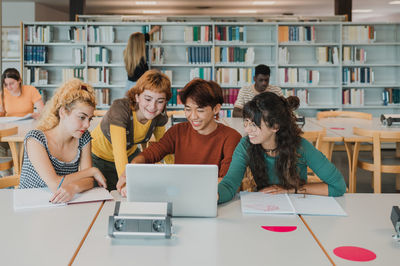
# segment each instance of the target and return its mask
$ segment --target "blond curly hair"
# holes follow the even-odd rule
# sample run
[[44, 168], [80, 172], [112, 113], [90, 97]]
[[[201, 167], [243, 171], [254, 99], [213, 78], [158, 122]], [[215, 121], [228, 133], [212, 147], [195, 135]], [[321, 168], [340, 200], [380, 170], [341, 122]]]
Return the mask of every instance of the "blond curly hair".
[[51, 100], [46, 103], [44, 110], [41, 115], [37, 128], [42, 131], [50, 130], [55, 127], [59, 124], [60, 120], [59, 112], [60, 108], [64, 107], [67, 112], [71, 111], [76, 103], [85, 103], [95, 108], [96, 106], [96, 99], [95, 95], [94, 90], [91, 86], [85, 83], [78, 79], [72, 79], [65, 83], [59, 88], [57, 90], [51, 99]]

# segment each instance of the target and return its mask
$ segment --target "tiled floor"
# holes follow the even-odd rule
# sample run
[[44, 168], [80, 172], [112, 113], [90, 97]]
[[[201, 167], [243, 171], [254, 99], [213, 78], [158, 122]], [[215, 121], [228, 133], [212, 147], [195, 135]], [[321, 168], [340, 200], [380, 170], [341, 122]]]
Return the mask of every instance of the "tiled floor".
[[[372, 176], [371, 172], [359, 169], [357, 171], [357, 187], [356, 189], [357, 193], [373, 193], [373, 189], [371, 185]], [[345, 178], [346, 183], [348, 186], [348, 164], [346, 152], [342, 151], [335, 151], [332, 157], [332, 161], [335, 165], [341, 172]], [[395, 184], [395, 174], [382, 174], [382, 193], [396, 193]], [[383, 152], [383, 154], [394, 153], [391, 149]]]

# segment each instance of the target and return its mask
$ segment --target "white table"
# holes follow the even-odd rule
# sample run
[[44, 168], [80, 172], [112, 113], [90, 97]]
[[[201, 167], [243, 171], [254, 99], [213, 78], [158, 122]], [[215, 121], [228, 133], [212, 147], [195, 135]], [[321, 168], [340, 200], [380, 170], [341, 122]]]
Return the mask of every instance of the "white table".
[[40, 208], [15, 212], [13, 208], [13, 190], [4, 189], [0, 191], [0, 211], [1, 215], [0, 222], [1, 233], [0, 242], [0, 265], [38, 265], [42, 266], [49, 265], [67, 265], [74, 254], [100, 206], [101, 202], [80, 204], [75, 204], [67, 206], [50, 208]]
[[[107, 236], [108, 224], [108, 217], [113, 214], [115, 202], [106, 202], [87, 238], [74, 261], [74, 265], [179, 265], [236, 265], [240, 266], [249, 265], [331, 265], [328, 259], [321, 250], [297, 215], [249, 215], [243, 216], [240, 207], [240, 201], [236, 200], [225, 204], [218, 207], [218, 218], [173, 218], [173, 223], [176, 234], [173, 239], [123, 240], [112, 239]], [[298, 226], [297, 230], [289, 233], [279, 233], [267, 231], [260, 227], [265, 225], [279, 225]]]
[[383, 265], [387, 266], [400, 264], [400, 242], [396, 242], [391, 238], [395, 231], [390, 218], [392, 206], [396, 205], [400, 205], [400, 194], [359, 194], [345, 194], [344, 197], [336, 198], [347, 213], [349, 217], [307, 216], [302, 216], [305, 220], [333, 260], [338, 265], [355, 265], [355, 262], [349, 261], [336, 256], [332, 251], [339, 246], [356, 246], [368, 249], [372, 251], [377, 255], [376, 259], [364, 265]]

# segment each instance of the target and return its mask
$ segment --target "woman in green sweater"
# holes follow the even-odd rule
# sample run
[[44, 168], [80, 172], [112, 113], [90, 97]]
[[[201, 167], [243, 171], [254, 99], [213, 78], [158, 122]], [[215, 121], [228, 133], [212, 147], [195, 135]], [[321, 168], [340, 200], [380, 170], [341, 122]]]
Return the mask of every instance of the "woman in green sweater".
[[[296, 118], [293, 112], [299, 105], [299, 99], [292, 96], [286, 99], [270, 92], [265, 92], [256, 96], [244, 106], [243, 112], [245, 132], [249, 135], [242, 138], [234, 152], [228, 172], [218, 185], [219, 203], [227, 202], [232, 199], [240, 186], [247, 166], [249, 166], [253, 176], [257, 191], [271, 194], [286, 193], [300, 193], [331, 196], [342, 196], [346, 190], [346, 186], [343, 176], [331, 162], [309, 142], [301, 137], [302, 130], [296, 125]], [[307, 166], [311, 168], [314, 172], [323, 182], [307, 184]]]

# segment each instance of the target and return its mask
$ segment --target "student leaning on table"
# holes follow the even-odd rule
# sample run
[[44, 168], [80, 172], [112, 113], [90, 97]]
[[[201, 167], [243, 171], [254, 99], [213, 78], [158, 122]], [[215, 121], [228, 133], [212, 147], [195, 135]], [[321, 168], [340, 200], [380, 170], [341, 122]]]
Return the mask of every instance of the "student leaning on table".
[[140, 151], [136, 144], [148, 142], [153, 133], [157, 141], [164, 135], [165, 131], [164, 125], [168, 122], [168, 118], [165, 111], [167, 102], [171, 97], [171, 86], [169, 78], [164, 74], [157, 70], [149, 70], [137, 81], [136, 85], [128, 91], [125, 98], [115, 100], [99, 124], [92, 132], [92, 156], [94, 165], [100, 169], [107, 180], [107, 186], [109, 190], [115, 190], [118, 178], [125, 170], [126, 164], [134, 158]]
[[[343, 176], [331, 162], [309, 142], [301, 137], [301, 130], [296, 124], [296, 118], [293, 112], [299, 105], [299, 99], [292, 96], [286, 99], [271, 92], [265, 92], [256, 96], [249, 102], [245, 104], [243, 112], [245, 132], [249, 135], [242, 138], [235, 150], [228, 172], [218, 185], [219, 203], [223, 203], [232, 199], [240, 186], [247, 166], [249, 166], [255, 181], [256, 189], [261, 192], [274, 194], [281, 193], [300, 193], [335, 196], [341, 196], [346, 190], [346, 185]], [[323, 182], [307, 184], [307, 166], [311, 168], [314, 172]]]
[[25, 147], [23, 163], [21, 172], [19, 189], [30, 188], [47, 187], [55, 193], [50, 200], [54, 203], [62, 202], [66, 202], [72, 199], [75, 194], [89, 189], [94, 186], [94, 179], [101, 186], [106, 187], [105, 179], [101, 172], [96, 168], [92, 167], [91, 152], [90, 134], [88, 130], [96, 104], [93, 88], [77, 79], [73, 79], [65, 84], [57, 90], [51, 100], [47, 103], [42, 116], [36, 129], [29, 131], [25, 137], [24, 143]]
[[[185, 115], [188, 121], [177, 124], [171, 127], [160, 140], [159, 142], [153, 144], [132, 160], [132, 163], [154, 163], [159, 161], [165, 156], [169, 154], [175, 154], [175, 163], [180, 164], [209, 164], [218, 165], [220, 178], [225, 175], [231, 162], [233, 152], [241, 137], [239, 133], [233, 129], [215, 121], [215, 116], [217, 116], [223, 102], [222, 89], [216, 82], [199, 79], [194, 79], [187, 84], [179, 94], [181, 100], [184, 105]], [[119, 178], [117, 188], [124, 197], [126, 194], [126, 187], [125, 189], [126, 178], [125, 174]]]
[[[2, 90], [0, 100], [0, 116], [11, 116], [22, 117], [30, 113], [34, 119], [38, 118], [43, 107], [43, 103], [42, 98], [40, 94], [37, 89], [33, 86], [27, 85], [22, 85], [22, 81], [19, 73], [17, 69], [13, 68], [8, 68], [3, 72], [2, 77]], [[34, 108], [36, 108], [36, 112], [34, 112]]]

